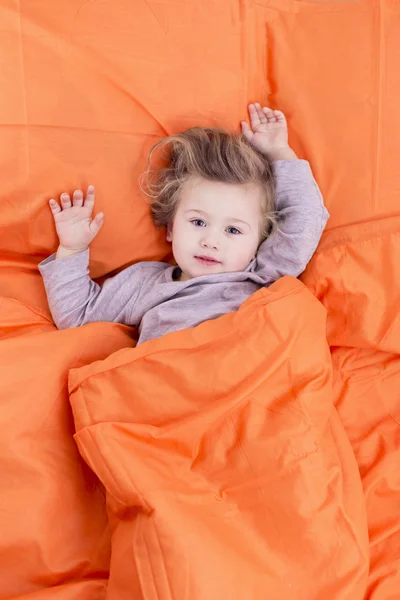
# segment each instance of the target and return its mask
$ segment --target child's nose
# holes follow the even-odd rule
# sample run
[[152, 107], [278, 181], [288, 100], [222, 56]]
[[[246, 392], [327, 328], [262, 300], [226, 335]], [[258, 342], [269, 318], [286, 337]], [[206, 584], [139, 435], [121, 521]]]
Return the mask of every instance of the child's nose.
[[207, 248], [218, 250], [220, 245], [219, 243], [218, 236], [208, 233], [208, 235], [204, 236], [201, 242], [202, 247]]

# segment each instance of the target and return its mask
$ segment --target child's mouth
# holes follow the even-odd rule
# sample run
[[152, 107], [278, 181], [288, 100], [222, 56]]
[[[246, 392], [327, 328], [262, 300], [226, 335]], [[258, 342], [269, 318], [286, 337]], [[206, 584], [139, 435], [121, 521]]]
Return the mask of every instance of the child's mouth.
[[205, 256], [195, 256], [195, 259], [202, 264], [208, 266], [214, 266], [220, 264], [221, 264], [221, 262], [211, 257]]

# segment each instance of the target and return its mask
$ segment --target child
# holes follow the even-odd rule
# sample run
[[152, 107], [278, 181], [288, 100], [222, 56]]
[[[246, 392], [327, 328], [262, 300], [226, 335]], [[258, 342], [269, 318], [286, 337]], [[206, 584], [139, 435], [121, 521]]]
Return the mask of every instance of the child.
[[286, 120], [282, 112], [260, 107], [258, 103], [249, 105], [250, 125], [241, 122], [242, 136], [230, 134], [211, 129], [194, 128], [161, 141], [156, 146], [171, 144], [171, 152], [167, 168], [156, 170], [150, 188], [154, 222], [159, 226], [165, 225], [177, 266], [161, 262], [141, 262], [126, 269], [100, 286], [89, 278], [89, 245], [102, 226], [103, 213], [92, 219], [95, 194], [93, 186], [89, 186], [85, 200], [80, 190], [74, 192], [72, 202], [68, 194], [61, 194], [61, 207], [53, 198], [50, 203], [60, 243], [57, 252], [38, 265], [44, 281], [53, 318], [58, 328], [76, 327], [94, 321], [116, 322], [139, 327], [139, 343], [179, 329], [187, 328], [237, 309], [246, 298], [263, 286], [267, 286], [284, 275], [300, 276], [315, 251], [328, 217], [321, 195], [307, 162], [299, 159], [289, 146]]

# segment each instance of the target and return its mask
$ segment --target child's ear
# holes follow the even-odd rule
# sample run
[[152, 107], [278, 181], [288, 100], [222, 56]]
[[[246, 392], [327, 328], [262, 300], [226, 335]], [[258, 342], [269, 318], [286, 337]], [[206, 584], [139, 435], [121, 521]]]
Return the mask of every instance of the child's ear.
[[172, 242], [172, 224], [170, 221], [167, 226], [167, 230], [166, 239], [168, 242]]

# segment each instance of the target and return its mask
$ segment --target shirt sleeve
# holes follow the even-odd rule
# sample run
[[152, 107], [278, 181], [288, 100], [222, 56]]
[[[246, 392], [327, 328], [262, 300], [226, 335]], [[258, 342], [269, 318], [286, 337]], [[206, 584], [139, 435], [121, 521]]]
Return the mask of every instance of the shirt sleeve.
[[56, 260], [54, 254], [39, 264], [39, 270], [43, 278], [52, 317], [58, 329], [72, 328], [92, 322], [100, 321], [117, 322], [128, 325], [134, 326], [138, 325], [133, 316], [133, 307], [139, 293], [142, 277], [142, 263], [137, 264], [106, 280], [101, 287], [89, 277], [89, 250]]
[[276, 188], [276, 210], [278, 214], [277, 230], [260, 245], [254, 267], [254, 272], [264, 280], [264, 284], [270, 284], [282, 276], [289, 275], [297, 277], [303, 272], [315, 251], [329, 216], [324, 204], [321, 193], [313, 176], [309, 163], [304, 160], [292, 160], [288, 161], [275, 161], [272, 165]]

